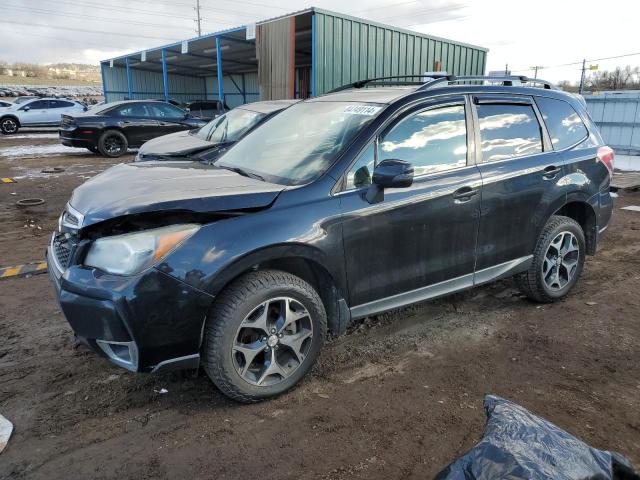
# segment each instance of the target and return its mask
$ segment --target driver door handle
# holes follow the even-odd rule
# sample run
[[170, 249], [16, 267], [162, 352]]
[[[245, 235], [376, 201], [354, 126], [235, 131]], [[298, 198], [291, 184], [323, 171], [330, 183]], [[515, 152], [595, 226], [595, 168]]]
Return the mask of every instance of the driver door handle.
[[561, 170], [560, 168], [554, 165], [550, 165], [544, 169], [543, 177], [546, 179], [552, 179], [556, 177], [557, 175]]
[[470, 186], [465, 186], [460, 188], [453, 192], [453, 197], [456, 203], [463, 203], [468, 201], [472, 199], [472, 197], [478, 194], [479, 190], [474, 188]]

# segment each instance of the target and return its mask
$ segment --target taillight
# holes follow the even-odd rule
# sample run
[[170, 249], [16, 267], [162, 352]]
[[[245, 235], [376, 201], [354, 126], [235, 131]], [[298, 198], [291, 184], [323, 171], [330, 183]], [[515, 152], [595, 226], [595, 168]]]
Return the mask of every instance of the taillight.
[[597, 160], [605, 165], [609, 172], [610, 176], [612, 176], [614, 171], [614, 161], [615, 153], [613, 149], [607, 146], [603, 146], [598, 148], [597, 155]]

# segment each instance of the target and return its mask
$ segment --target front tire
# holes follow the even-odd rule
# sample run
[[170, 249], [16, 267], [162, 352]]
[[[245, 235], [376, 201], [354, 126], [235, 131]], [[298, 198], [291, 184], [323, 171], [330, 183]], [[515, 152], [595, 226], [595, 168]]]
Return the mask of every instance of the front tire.
[[537, 242], [533, 257], [533, 262], [527, 271], [516, 276], [516, 282], [519, 288], [528, 298], [541, 303], [548, 303], [564, 298], [576, 284], [583, 269], [586, 249], [584, 233], [580, 225], [573, 219], [563, 216], [553, 216], [546, 224]]
[[88, 150], [93, 153], [96, 154], [100, 153], [99, 149], [95, 146], [88, 146], [87, 149]]
[[12, 117], [5, 117], [0, 120], [0, 131], [5, 135], [9, 135], [14, 134], [18, 132], [20, 126], [18, 120]]
[[127, 152], [128, 142], [124, 134], [116, 130], [108, 130], [101, 135], [98, 142], [98, 149], [101, 154], [106, 157], [114, 158], [122, 156]]
[[206, 322], [202, 353], [204, 369], [217, 387], [226, 395], [239, 402], [252, 403], [284, 393], [300, 381], [317, 359], [326, 335], [327, 321], [325, 309], [317, 292], [306, 282], [297, 276], [277, 270], [265, 270], [246, 274], [235, 281], [220, 294], [214, 304]]

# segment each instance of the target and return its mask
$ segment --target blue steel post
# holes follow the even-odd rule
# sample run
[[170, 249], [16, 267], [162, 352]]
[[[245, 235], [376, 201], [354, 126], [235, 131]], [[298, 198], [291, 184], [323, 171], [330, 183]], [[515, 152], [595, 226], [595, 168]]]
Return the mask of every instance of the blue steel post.
[[311, 94], [314, 98], [316, 94], [316, 81], [315, 77], [316, 69], [316, 16], [314, 13], [312, 16], [312, 25], [311, 29], [312, 41], [311, 66]]
[[126, 68], [127, 80], [128, 94], [128, 98], [129, 100], [133, 100], [133, 96], [132, 79], [131, 75], [130, 62], [128, 56], [125, 60]]
[[222, 61], [220, 40], [219, 37], [216, 37], [216, 57], [217, 73], [218, 93], [218, 97], [223, 106], [224, 104], [223, 78], [222, 67]]
[[164, 93], [164, 97], [166, 103], [169, 100], [168, 83], [167, 67], [166, 62], [166, 49], [162, 49], [162, 67], [163, 77]]
[[246, 89], [245, 74], [243, 73], [241, 74], [242, 82], [242, 89], [243, 103], [245, 104], [247, 103], [246, 94]]
[[101, 73], [103, 90], [103, 94], [104, 102], [108, 103], [107, 93], [107, 89], [105, 73], [105, 67], [104, 63], [101, 62]]

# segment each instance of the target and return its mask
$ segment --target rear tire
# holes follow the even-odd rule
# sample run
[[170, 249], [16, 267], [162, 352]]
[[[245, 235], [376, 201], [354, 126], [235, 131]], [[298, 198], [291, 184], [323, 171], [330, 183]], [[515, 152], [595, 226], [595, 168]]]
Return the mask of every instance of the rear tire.
[[326, 336], [327, 320], [324, 306], [316, 291], [306, 282], [297, 276], [277, 270], [265, 270], [246, 274], [236, 280], [218, 296], [206, 320], [202, 350], [203, 367], [216, 386], [226, 395], [239, 402], [252, 403], [284, 393], [298, 383], [316, 361]]
[[20, 125], [17, 119], [12, 117], [5, 117], [0, 120], [0, 129], [1, 133], [5, 135], [9, 135], [17, 133], [19, 129]]
[[128, 142], [124, 134], [116, 130], [108, 130], [101, 135], [98, 142], [98, 150], [102, 156], [114, 158], [122, 156], [127, 152]]
[[549, 303], [565, 297], [577, 282], [584, 266], [586, 248], [584, 233], [580, 225], [573, 219], [563, 216], [553, 216], [546, 224], [539, 238], [534, 251], [532, 264], [528, 270], [516, 276], [516, 282], [522, 293], [532, 300], [543, 303]]

